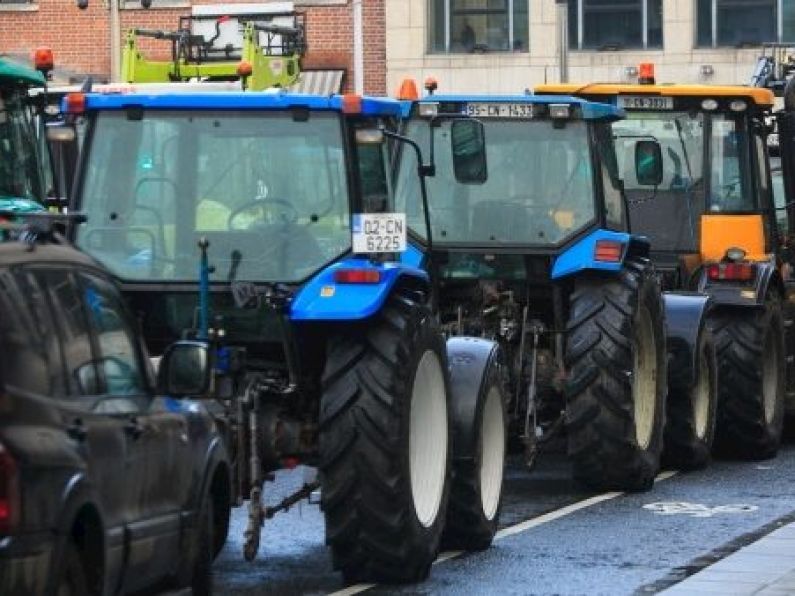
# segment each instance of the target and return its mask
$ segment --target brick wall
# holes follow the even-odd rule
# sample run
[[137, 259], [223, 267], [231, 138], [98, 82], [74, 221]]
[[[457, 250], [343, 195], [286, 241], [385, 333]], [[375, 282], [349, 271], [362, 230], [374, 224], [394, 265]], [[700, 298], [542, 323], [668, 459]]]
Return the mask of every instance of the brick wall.
[[[104, 0], [90, 0], [88, 9], [78, 10], [75, 0], [40, 0], [30, 4], [0, 4], [0, 52], [30, 57], [34, 47], [49, 46], [55, 52], [56, 67], [70, 73], [94, 75], [99, 80], [108, 77], [110, 72], [109, 39], [109, 14]], [[297, 0], [296, 10], [306, 15], [308, 52], [303, 61], [304, 68], [344, 68], [346, 72], [346, 92], [353, 85], [353, 33], [351, 0]], [[364, 17], [364, 61], [365, 93], [384, 94], [386, 87], [384, 0], [362, 0]], [[179, 15], [190, 13], [190, 2], [168, 2], [172, 8], [157, 7], [158, 0], [153, 0], [153, 9], [127, 8], [121, 10], [121, 32], [133, 27], [173, 30], [177, 27]], [[143, 39], [140, 44], [148, 56], [162, 58], [170, 53], [169, 43]], [[218, 4], [217, 0], [193, 0], [192, 4]], [[231, 5], [239, 0], [228, 0]]]

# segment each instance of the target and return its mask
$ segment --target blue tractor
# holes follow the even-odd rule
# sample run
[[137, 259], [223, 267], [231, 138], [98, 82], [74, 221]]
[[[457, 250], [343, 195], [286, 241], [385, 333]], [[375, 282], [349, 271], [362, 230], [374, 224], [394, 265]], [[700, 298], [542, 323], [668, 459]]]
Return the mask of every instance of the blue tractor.
[[[566, 441], [576, 479], [599, 490], [647, 490], [664, 463], [690, 469], [707, 463], [714, 432], [716, 377], [714, 344], [703, 320], [709, 302], [703, 295], [661, 292], [646, 238], [630, 233], [626, 198], [618, 176], [610, 123], [624, 116], [619, 108], [565, 96], [477, 96], [433, 95], [404, 103], [403, 133], [429, 151], [437, 143], [434, 159], [438, 172], [428, 185], [430, 214], [417, 199], [413, 153], [400, 150], [396, 176], [397, 210], [405, 210], [415, 247], [414, 262], [439, 278], [437, 300], [442, 328], [448, 336], [469, 335], [499, 342], [509, 369], [508, 407], [512, 442], [524, 451], [529, 465], [543, 448]], [[488, 166], [476, 154], [462, 161], [443, 141], [453, 134], [450, 116], [476, 118], [486, 127]], [[477, 185], [454, 178], [461, 170], [482, 176]], [[639, 170], [650, 167], [640, 154], [636, 164]], [[666, 433], [666, 426], [677, 425], [678, 433]]]
[[[506, 436], [501, 356], [496, 342], [460, 337], [446, 341], [434, 313], [435, 275], [399, 256], [408, 248], [405, 215], [395, 212], [389, 157], [391, 143], [413, 145], [395, 133], [402, 109], [398, 101], [354, 96], [317, 97], [279, 92], [255, 93], [68, 94], [63, 103], [68, 119], [86, 129], [70, 205], [89, 217], [76, 231], [75, 243], [114, 271], [140, 320], [151, 353], [162, 355], [188, 395], [205, 394], [235, 458], [234, 500], [250, 499], [244, 554], [250, 561], [257, 553], [263, 521], [319, 489], [334, 565], [348, 581], [413, 582], [425, 578], [442, 542], [452, 548], [481, 549], [491, 544], [499, 512]], [[276, 471], [302, 464], [319, 468], [319, 476], [274, 508], [262, 506], [262, 489]], [[482, 125], [458, 118], [451, 126], [461, 181], [476, 183], [464, 166], [483, 151]], [[434, 164], [424, 164], [419, 179], [421, 192]], [[164, 350], [179, 337], [189, 342], [184, 350]], [[221, 535], [229, 518], [215, 520]]]

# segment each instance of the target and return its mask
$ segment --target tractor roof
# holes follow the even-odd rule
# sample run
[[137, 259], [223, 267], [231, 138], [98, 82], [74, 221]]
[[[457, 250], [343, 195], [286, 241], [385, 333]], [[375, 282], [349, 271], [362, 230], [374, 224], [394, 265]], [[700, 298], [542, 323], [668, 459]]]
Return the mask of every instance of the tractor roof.
[[773, 106], [774, 96], [770, 90], [755, 87], [722, 85], [655, 84], [593, 83], [589, 84], [561, 83], [559, 84], [544, 84], [536, 86], [534, 90], [536, 94], [568, 94], [582, 96], [615, 96], [623, 94], [702, 98], [715, 97], [727, 97], [744, 98], [761, 107]]
[[44, 86], [45, 80], [41, 73], [31, 68], [21, 65], [0, 55], [0, 82], [12, 82], [35, 86]]
[[[116, 94], [100, 93], [89, 93], [85, 95], [85, 110], [114, 110], [136, 107], [156, 109], [183, 110], [203, 109], [216, 110], [281, 110], [295, 108], [353, 113], [345, 104], [352, 96], [335, 95], [321, 96], [290, 93], [280, 91], [207, 93], [198, 92], [174, 94], [165, 92], [155, 93], [120, 93]], [[398, 101], [385, 98], [361, 97], [361, 108], [355, 112], [368, 116], [400, 116], [400, 105]]]
[[527, 94], [513, 95], [440, 95], [425, 96], [421, 99], [409, 102], [403, 102], [404, 108], [404, 115], [408, 115], [412, 106], [418, 103], [436, 102], [441, 103], [495, 103], [534, 104], [538, 105], [561, 104], [577, 105], [581, 108], [582, 118], [590, 120], [616, 120], [625, 117], [623, 109], [607, 104], [590, 101], [569, 95], [531, 95]]

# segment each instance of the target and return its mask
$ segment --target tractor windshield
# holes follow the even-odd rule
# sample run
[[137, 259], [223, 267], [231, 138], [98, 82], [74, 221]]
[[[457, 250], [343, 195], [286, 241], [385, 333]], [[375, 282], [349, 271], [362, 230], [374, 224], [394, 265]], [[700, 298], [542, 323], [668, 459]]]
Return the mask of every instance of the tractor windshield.
[[[741, 121], [728, 118], [721, 114], [706, 114], [702, 112], [631, 112], [627, 119], [613, 123], [619, 172], [624, 184], [633, 232], [647, 236], [657, 251], [693, 251], [698, 247], [700, 216], [707, 212], [748, 212], [756, 208], [749, 186], [747, 143], [744, 139], [745, 132]], [[661, 145], [663, 179], [657, 186], [645, 185], [638, 181], [635, 168], [635, 149], [637, 141], [654, 140]], [[706, 155], [711, 155], [711, 165], [704, 166]]]
[[21, 87], [0, 87], [0, 205], [4, 209], [30, 209], [25, 205], [35, 201], [36, 207], [45, 196], [44, 168], [40, 157], [33, 123], [32, 112], [26, 101], [26, 91]]
[[[488, 178], [484, 185], [469, 185], [456, 182], [453, 173], [450, 133], [451, 122], [447, 120], [435, 132], [436, 176], [427, 180], [434, 243], [466, 246], [513, 245], [554, 245], [595, 219], [594, 185], [588, 132], [583, 121], [570, 122], [558, 129], [549, 121], [485, 120], [487, 144]], [[423, 236], [425, 229], [417, 183], [415, 159], [411, 157], [402, 161], [397, 190], [398, 210], [405, 209], [410, 227]], [[409, 124], [408, 135], [420, 143], [426, 155], [428, 151], [429, 129], [427, 122], [417, 120]]]
[[80, 196], [80, 209], [91, 215], [78, 232], [77, 243], [124, 279], [146, 281], [196, 280], [200, 253], [196, 245], [201, 237], [207, 239], [212, 281], [300, 281], [350, 248], [348, 191], [341, 124], [338, 113], [313, 113], [309, 119], [294, 118], [289, 112], [184, 111], [149, 110], [140, 115], [111, 111], [98, 112], [86, 148], [87, 154]]

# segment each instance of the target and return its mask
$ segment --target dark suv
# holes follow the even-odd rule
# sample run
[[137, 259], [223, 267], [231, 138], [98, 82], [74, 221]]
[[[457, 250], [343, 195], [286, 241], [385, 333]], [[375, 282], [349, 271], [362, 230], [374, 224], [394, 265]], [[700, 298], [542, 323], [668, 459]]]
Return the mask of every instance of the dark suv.
[[52, 241], [32, 241], [0, 242], [0, 595], [64, 594], [113, 594], [191, 585], [195, 593], [210, 592], [210, 565], [225, 541], [229, 523], [230, 493], [228, 458], [213, 421], [200, 402], [174, 398], [180, 394], [197, 394], [205, 390], [209, 375], [203, 346], [183, 342], [173, 345], [161, 363], [161, 380], [156, 390], [145, 347], [111, 277], [94, 260], [74, 248]]

